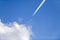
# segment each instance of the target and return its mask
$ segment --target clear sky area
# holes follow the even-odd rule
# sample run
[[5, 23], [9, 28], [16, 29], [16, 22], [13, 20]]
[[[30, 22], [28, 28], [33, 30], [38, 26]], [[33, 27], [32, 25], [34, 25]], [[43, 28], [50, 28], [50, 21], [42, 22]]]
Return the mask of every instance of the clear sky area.
[[36, 9], [42, 1], [43, 0], [0, 0], [0, 18], [3, 23], [8, 23], [16, 21], [17, 22], [20, 24], [32, 25], [32, 27], [33, 35], [32, 40], [60, 40], [60, 0], [46, 0], [46, 1], [38, 11], [33, 17], [32, 15]]

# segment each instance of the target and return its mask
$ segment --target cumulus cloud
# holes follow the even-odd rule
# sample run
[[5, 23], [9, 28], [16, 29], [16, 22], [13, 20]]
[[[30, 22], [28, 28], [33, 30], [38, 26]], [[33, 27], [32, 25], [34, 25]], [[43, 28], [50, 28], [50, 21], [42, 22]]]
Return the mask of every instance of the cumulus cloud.
[[0, 40], [30, 40], [31, 39], [32, 31], [31, 33], [31, 28], [30, 28], [24, 24], [21, 24], [21, 25], [16, 22], [11, 23], [7, 25], [4, 23], [3, 24], [0, 20]]

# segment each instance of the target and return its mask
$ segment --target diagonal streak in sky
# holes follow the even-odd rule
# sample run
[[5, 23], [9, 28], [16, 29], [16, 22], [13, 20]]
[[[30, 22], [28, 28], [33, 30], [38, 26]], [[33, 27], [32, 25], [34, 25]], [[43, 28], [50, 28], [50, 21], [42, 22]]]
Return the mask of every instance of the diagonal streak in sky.
[[32, 16], [34, 16], [44, 3], [46, 0], [43, 0], [34, 12]]

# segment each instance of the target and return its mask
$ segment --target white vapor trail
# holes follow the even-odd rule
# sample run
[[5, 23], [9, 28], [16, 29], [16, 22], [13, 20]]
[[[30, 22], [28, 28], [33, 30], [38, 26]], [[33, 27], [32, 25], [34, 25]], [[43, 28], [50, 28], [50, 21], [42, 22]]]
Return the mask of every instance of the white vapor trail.
[[32, 16], [34, 16], [44, 3], [46, 0], [43, 0], [34, 12]]

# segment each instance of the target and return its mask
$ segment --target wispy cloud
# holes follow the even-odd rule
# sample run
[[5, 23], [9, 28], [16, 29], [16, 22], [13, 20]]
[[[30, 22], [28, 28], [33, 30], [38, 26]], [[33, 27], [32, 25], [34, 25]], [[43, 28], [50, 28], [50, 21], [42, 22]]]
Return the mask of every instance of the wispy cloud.
[[43, 0], [34, 12], [32, 16], [34, 16], [44, 3], [46, 0]]
[[4, 22], [3, 24], [0, 20], [0, 40], [30, 40], [31, 39], [32, 31], [31, 33], [31, 28], [30, 28], [24, 24], [21, 24], [21, 25], [16, 22], [14, 22], [10, 24], [6, 25]]

